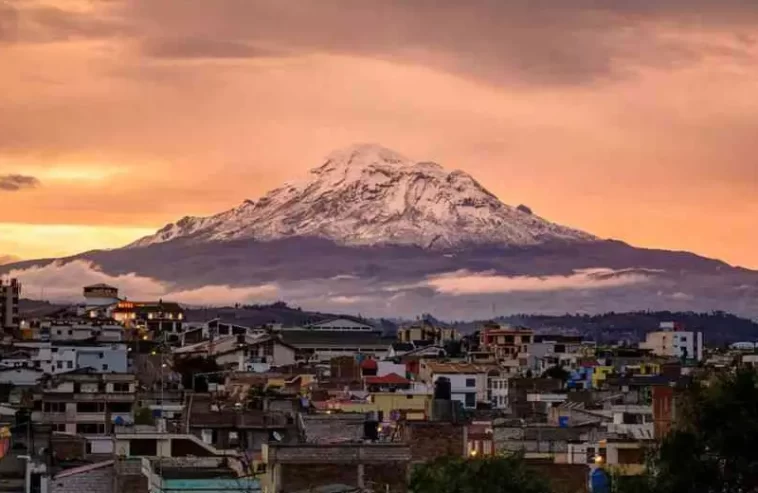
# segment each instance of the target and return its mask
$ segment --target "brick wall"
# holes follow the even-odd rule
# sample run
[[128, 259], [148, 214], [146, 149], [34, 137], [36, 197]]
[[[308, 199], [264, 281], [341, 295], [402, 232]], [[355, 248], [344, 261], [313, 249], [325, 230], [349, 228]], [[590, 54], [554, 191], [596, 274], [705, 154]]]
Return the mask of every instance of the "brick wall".
[[[116, 480], [116, 487], [114, 493], [144, 493], [148, 491], [148, 479], [144, 475], [141, 474], [137, 475], [132, 475], [118, 476]], [[96, 491], [94, 490], [82, 490], [82, 492], [87, 491]]]
[[466, 440], [465, 425], [442, 422], [409, 422], [404, 426], [402, 440], [410, 447], [412, 463], [424, 462], [445, 456], [461, 456], [465, 454], [466, 446]]
[[407, 463], [386, 463], [382, 464], [366, 464], [364, 467], [364, 484], [372, 490], [382, 492], [388, 487], [390, 492], [394, 492], [403, 493], [407, 491], [407, 486], [408, 472]]
[[351, 486], [358, 486], [358, 469], [357, 465], [348, 466], [344, 464], [286, 464], [282, 466], [281, 475], [282, 492], [292, 492], [314, 488], [331, 484], [343, 484]]
[[82, 459], [85, 457], [86, 447], [86, 440], [84, 437], [76, 435], [59, 435], [57, 434], [52, 436], [50, 440], [51, 450], [55, 458], [59, 460], [73, 460]]

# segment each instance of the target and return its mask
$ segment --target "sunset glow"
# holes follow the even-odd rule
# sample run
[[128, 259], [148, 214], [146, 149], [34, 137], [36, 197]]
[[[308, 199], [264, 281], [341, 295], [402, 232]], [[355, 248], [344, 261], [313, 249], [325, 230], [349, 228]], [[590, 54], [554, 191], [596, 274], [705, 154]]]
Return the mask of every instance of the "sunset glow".
[[41, 2], [13, 0], [0, 4], [0, 47], [3, 59], [0, 80], [0, 176], [28, 176], [36, 179], [0, 192], [0, 256], [49, 257], [123, 245], [186, 215], [208, 215], [228, 209], [315, 168], [331, 150], [356, 142], [378, 142], [412, 157], [466, 170], [507, 204], [526, 204], [551, 221], [643, 246], [691, 251], [757, 269], [758, 166], [753, 154], [758, 127], [758, 39], [755, 33], [758, 3], [728, 1], [609, 2], [602, 8], [589, 1], [530, 4], [528, 0], [493, 2], [382, 2], [230, 0], [171, 2], [159, 0]]

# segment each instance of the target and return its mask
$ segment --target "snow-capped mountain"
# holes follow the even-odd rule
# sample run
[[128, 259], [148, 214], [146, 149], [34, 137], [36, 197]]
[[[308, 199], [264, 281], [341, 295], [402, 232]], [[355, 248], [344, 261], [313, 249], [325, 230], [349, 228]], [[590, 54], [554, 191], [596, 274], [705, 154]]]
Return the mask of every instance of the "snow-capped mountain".
[[103, 282], [122, 287], [131, 297], [150, 298], [162, 292], [163, 298], [203, 305], [241, 301], [248, 303], [282, 300], [307, 308], [395, 317], [413, 317], [421, 311], [453, 320], [488, 317], [494, 313], [589, 313], [638, 310], [724, 311], [758, 317], [758, 273], [690, 253], [638, 248], [618, 241], [597, 239], [591, 235], [548, 222], [534, 215], [527, 206], [506, 206], [465, 172], [446, 170], [434, 163], [414, 162], [379, 146], [359, 145], [333, 153], [301, 182], [279, 187], [258, 200], [208, 218], [185, 218], [125, 248], [91, 251], [61, 259], [28, 260], [0, 266], [0, 275], [16, 276], [32, 292], [81, 293], [81, 284]]
[[375, 245], [379, 244], [412, 245], [428, 248], [443, 248], [471, 244], [492, 244], [504, 246], [529, 246], [552, 242], [584, 242], [598, 240], [592, 235], [552, 223], [534, 215], [528, 208], [506, 205], [468, 174], [460, 170], [448, 171], [434, 162], [416, 162], [379, 145], [361, 144], [333, 152], [320, 167], [312, 169], [305, 180], [275, 189], [257, 201], [247, 201], [235, 208], [210, 217], [186, 217], [161, 229], [155, 234], [139, 240], [128, 247], [142, 247], [178, 239], [197, 241], [228, 241], [246, 239], [268, 241], [292, 237], [320, 237], [345, 245]]

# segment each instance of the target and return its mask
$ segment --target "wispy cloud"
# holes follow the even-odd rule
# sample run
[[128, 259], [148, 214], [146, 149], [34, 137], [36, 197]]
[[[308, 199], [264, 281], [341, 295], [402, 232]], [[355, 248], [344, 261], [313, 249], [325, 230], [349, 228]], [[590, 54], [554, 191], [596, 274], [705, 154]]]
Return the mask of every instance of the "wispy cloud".
[[11, 174], [7, 175], [0, 175], [0, 191], [8, 191], [13, 192], [25, 189], [37, 188], [40, 184], [40, 181], [36, 178], [32, 176], [21, 175], [17, 174]]
[[509, 276], [497, 274], [491, 271], [479, 272], [472, 272], [464, 270], [433, 276], [421, 283], [407, 286], [398, 286], [390, 288], [391, 291], [399, 291], [416, 288], [430, 288], [438, 293], [452, 295], [490, 294], [520, 292], [543, 292], [548, 291], [597, 289], [619, 287], [642, 283], [649, 281], [653, 272], [646, 270], [623, 270], [617, 271], [612, 269], [599, 268], [593, 269], [578, 270], [569, 275], [558, 275], [538, 277], [526, 276]]
[[27, 296], [34, 298], [44, 295], [45, 300], [75, 302], [83, 300], [81, 294], [83, 286], [98, 283], [105, 283], [119, 287], [122, 295], [132, 299], [164, 299], [192, 305], [220, 305], [233, 303], [262, 302], [273, 301], [277, 299], [278, 290], [277, 286], [270, 284], [242, 287], [233, 287], [225, 285], [211, 285], [193, 289], [177, 289], [158, 280], [132, 273], [120, 275], [108, 275], [91, 262], [79, 260], [67, 263], [56, 262], [45, 266], [13, 270], [8, 275], [19, 279]]

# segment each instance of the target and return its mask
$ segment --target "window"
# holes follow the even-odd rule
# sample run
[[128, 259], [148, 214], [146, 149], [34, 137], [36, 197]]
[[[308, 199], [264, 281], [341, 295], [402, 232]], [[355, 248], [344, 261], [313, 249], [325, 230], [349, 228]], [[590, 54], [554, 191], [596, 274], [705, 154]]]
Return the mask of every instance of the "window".
[[586, 452], [586, 462], [589, 463], [594, 463], [595, 457], [596, 456], [595, 449], [594, 447], [587, 447]]
[[62, 369], [63, 367], [63, 363], [62, 361], [58, 361], [56, 362], [56, 366], [58, 369]]
[[130, 385], [127, 383], [114, 383], [113, 386], [113, 392], [126, 393], [130, 392]]
[[68, 361], [67, 363], [67, 367], [68, 369], [72, 369], [73, 367], [73, 363], [72, 361]]
[[82, 402], [76, 404], [76, 409], [78, 413], [100, 413], [105, 412], [105, 403], [101, 402]]
[[76, 434], [105, 434], [105, 423], [78, 423], [76, 426]]
[[51, 424], [51, 431], [56, 432], [65, 433], [66, 429], [66, 425], [63, 423], [53, 423], [55, 424]]
[[476, 407], [476, 394], [474, 393], [469, 393], [465, 394], [465, 407], [469, 408], [473, 408]]
[[65, 412], [66, 408], [66, 404], [63, 402], [43, 402], [43, 412], [60, 413]]
[[68, 335], [71, 336], [73, 335], [73, 330], [68, 330]]
[[107, 410], [116, 413], [128, 413], [132, 411], [132, 404], [127, 402], [122, 403], [108, 403]]
[[102, 370], [107, 371], [109, 368], [108, 364], [103, 364], [102, 366]]
[[99, 352], [98, 354], [98, 358], [102, 359], [104, 358], [104, 354], [103, 352]]
[[467, 378], [466, 381], [466, 387], [475, 387], [476, 385], [476, 379], [474, 378]]

